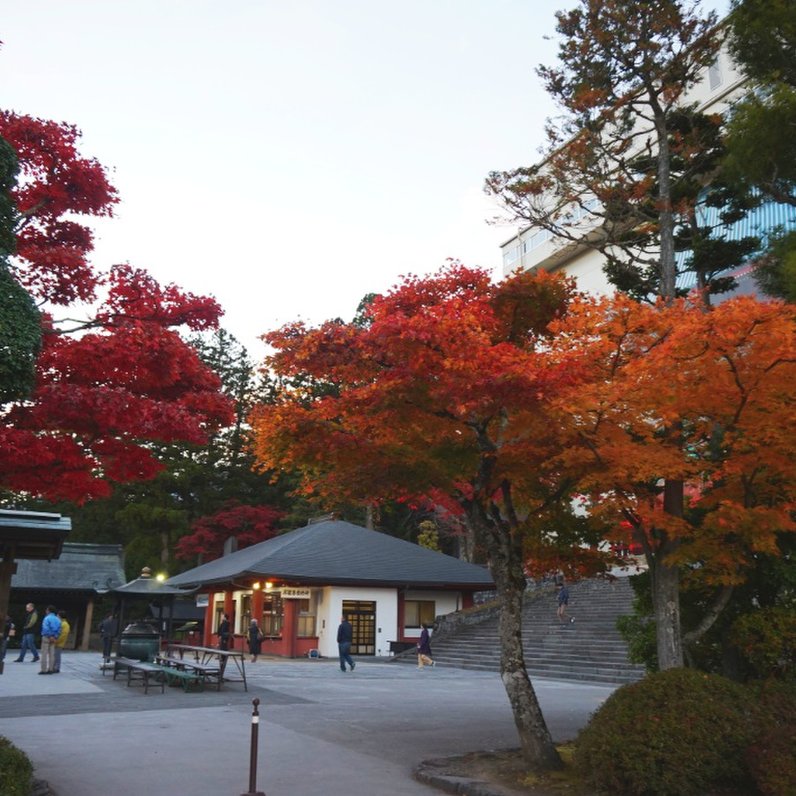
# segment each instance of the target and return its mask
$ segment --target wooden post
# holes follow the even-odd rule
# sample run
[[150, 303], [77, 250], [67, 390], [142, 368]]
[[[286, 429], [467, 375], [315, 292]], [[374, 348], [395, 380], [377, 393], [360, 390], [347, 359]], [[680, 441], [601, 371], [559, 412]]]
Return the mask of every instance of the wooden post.
[[89, 597], [86, 607], [84, 618], [84, 624], [80, 649], [88, 652], [90, 640], [90, 636], [93, 620], [94, 601], [93, 597]]
[[2, 550], [3, 558], [0, 562], [0, 618], [4, 621], [8, 612], [10, 597], [11, 580], [13, 575], [17, 570], [17, 566], [14, 560], [16, 551], [16, 545], [12, 543], [6, 548]]
[[203, 646], [208, 647], [214, 646], [213, 641], [213, 634], [215, 630], [213, 626], [215, 619], [215, 593], [211, 591], [208, 595], [208, 604], [205, 610], [205, 617], [203, 633]]
[[260, 700], [256, 697], [253, 701], [253, 711], [251, 721], [250, 771], [249, 774], [249, 790], [240, 796], [267, 796], [264, 792], [257, 790], [256, 781], [257, 776], [258, 740], [259, 718], [259, 712], [258, 708]]

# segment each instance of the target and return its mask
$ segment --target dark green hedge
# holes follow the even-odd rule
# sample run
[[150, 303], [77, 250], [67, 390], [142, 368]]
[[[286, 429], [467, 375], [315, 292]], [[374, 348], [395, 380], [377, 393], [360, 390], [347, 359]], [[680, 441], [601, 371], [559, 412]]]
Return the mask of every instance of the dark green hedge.
[[0, 735], [0, 792], [5, 796], [29, 796], [32, 788], [33, 767], [27, 755], [16, 747], [7, 739]]
[[643, 681], [618, 689], [594, 715], [576, 741], [575, 764], [582, 778], [601, 792], [634, 796], [702, 796], [723, 785], [731, 785], [744, 793], [755, 793], [744, 755], [751, 742], [757, 703], [751, 690], [722, 677], [685, 669], [675, 669], [649, 675]]

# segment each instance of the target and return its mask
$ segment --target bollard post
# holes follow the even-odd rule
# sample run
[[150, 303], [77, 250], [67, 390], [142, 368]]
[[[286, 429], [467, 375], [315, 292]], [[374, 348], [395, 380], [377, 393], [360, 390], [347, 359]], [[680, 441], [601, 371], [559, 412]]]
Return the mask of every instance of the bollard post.
[[265, 792], [256, 790], [257, 762], [258, 730], [259, 726], [259, 712], [258, 708], [260, 700], [257, 698], [253, 698], [253, 710], [251, 722], [251, 740], [250, 763], [249, 790], [240, 796], [266, 796]]

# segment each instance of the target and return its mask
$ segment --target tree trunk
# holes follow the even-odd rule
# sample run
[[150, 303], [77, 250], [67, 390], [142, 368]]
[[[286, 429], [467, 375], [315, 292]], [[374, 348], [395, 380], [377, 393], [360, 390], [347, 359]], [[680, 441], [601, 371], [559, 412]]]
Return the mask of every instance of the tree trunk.
[[562, 764], [545, 721], [536, 694], [526, 670], [521, 635], [524, 588], [518, 592], [515, 588], [499, 589], [501, 608], [499, 619], [499, 637], [501, 648], [501, 676], [512, 710], [524, 756], [530, 765], [539, 770], [560, 769]]
[[[676, 543], [669, 539], [666, 534], [662, 533], [657, 551], [651, 560], [652, 595], [656, 628], [656, 638], [659, 670], [662, 670], [684, 666], [679, 594], [679, 569], [677, 565], [671, 566], [666, 563], [667, 556], [675, 549]], [[684, 509], [684, 485], [682, 480], [669, 479], [664, 483], [663, 506], [665, 513], [682, 518]]]
[[160, 533], [161, 539], [161, 552], [160, 556], [162, 565], [167, 568], [169, 564], [170, 554], [170, 546], [171, 536], [169, 530], [165, 530]]
[[499, 640], [501, 648], [500, 673], [510, 703], [522, 750], [527, 763], [535, 770], [541, 771], [561, 768], [563, 764], [554, 745], [542, 713], [536, 694], [526, 670], [522, 642], [522, 611], [525, 586], [521, 547], [507, 526], [500, 526], [484, 517], [471, 516], [472, 525], [485, 545], [489, 556], [491, 573], [495, 581], [500, 604], [499, 629]]
[[680, 628], [679, 579], [679, 568], [675, 566], [668, 566], [664, 562], [660, 552], [651, 560], [652, 595], [656, 628], [656, 640], [659, 670], [664, 670], [683, 666], [683, 652]]
[[465, 518], [463, 532], [457, 537], [458, 545], [459, 558], [470, 563], [475, 563], [475, 533], [469, 519]]
[[658, 109], [656, 115], [656, 126], [658, 154], [657, 168], [659, 184], [658, 209], [660, 252], [660, 296], [669, 304], [674, 300], [676, 292], [676, 265], [674, 245], [674, 217], [672, 203], [671, 170], [671, 154], [665, 117], [662, 110]]
[[695, 643], [702, 638], [705, 634], [714, 624], [729, 602], [734, 590], [734, 586], [723, 586], [712, 601], [696, 628], [687, 633], [683, 637], [684, 648], [687, 650], [690, 645]]

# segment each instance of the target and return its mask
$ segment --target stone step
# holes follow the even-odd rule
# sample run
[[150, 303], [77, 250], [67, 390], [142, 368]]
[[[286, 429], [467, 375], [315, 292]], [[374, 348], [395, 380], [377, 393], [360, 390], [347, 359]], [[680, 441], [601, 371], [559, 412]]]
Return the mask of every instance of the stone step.
[[[616, 627], [617, 617], [631, 613], [634, 596], [627, 578], [619, 578], [611, 583], [600, 580], [588, 580], [568, 585], [570, 596], [568, 614], [577, 618], [574, 623], [559, 623], [555, 617], [556, 602], [554, 588], [538, 589], [527, 597], [523, 610], [523, 647], [529, 676], [555, 679], [615, 683], [633, 682], [644, 677], [644, 668], [628, 662], [626, 645]], [[493, 610], [491, 614], [486, 606], [483, 620], [477, 614], [465, 615], [465, 622], [431, 640], [437, 665], [484, 671], [499, 671], [500, 657], [497, 614]], [[416, 664], [416, 656], [410, 651], [395, 659], [409, 663]]]

